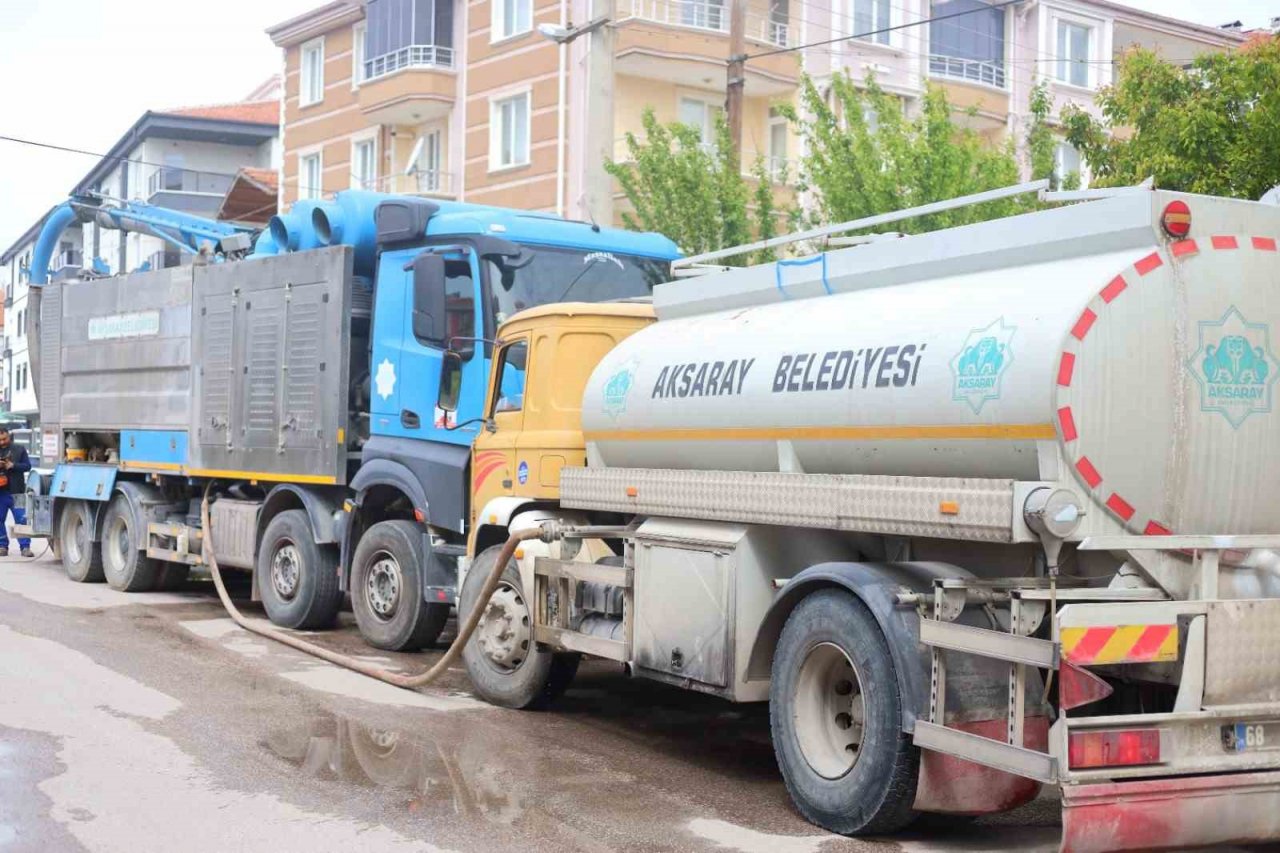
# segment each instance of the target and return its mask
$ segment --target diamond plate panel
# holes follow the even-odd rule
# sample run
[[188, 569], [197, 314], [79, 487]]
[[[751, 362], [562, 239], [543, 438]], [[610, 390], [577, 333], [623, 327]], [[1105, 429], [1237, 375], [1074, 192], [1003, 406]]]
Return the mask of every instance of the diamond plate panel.
[[1207, 619], [1204, 700], [1204, 706], [1231, 705], [1280, 701], [1280, 599], [1211, 602], [1208, 606]]
[[[561, 501], [565, 507], [760, 524], [796, 526], [883, 534], [1001, 542], [1013, 542], [1013, 480], [955, 478], [611, 468], [565, 468], [561, 475]], [[955, 514], [943, 514], [942, 503], [954, 504]]]

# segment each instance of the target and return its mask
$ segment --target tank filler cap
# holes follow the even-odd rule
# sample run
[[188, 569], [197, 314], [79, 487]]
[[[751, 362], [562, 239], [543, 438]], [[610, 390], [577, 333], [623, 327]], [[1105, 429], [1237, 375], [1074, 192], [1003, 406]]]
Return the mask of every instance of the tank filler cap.
[[1049, 537], [1060, 540], [1067, 538], [1077, 530], [1085, 513], [1082, 503], [1072, 491], [1060, 488], [1042, 487], [1033, 490], [1027, 497], [1023, 509], [1024, 518], [1029, 528], [1042, 537]]

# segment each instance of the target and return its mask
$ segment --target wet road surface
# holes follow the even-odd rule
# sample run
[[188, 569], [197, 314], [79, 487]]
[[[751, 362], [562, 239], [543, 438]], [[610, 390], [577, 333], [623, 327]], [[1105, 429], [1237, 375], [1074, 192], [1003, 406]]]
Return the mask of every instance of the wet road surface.
[[[847, 839], [820, 831], [793, 812], [773, 761], [765, 706], [742, 706], [624, 676], [615, 665], [585, 664], [572, 688], [552, 712], [526, 713], [493, 708], [473, 698], [460, 668], [424, 692], [409, 693], [329, 665], [240, 630], [223, 613], [210, 584], [193, 580], [183, 592], [127, 595], [66, 580], [58, 563], [48, 556], [36, 560], [0, 559], [0, 851], [249, 851], [712, 850], [748, 853], [832, 853], [836, 851], [1057, 850], [1058, 803], [1047, 796], [1015, 812], [957, 827], [920, 829], [891, 839]], [[322, 635], [325, 645], [414, 673], [430, 666], [445, 647], [417, 655], [385, 654], [364, 646], [346, 613], [342, 629]], [[261, 616], [261, 608], [244, 602], [244, 611]]]

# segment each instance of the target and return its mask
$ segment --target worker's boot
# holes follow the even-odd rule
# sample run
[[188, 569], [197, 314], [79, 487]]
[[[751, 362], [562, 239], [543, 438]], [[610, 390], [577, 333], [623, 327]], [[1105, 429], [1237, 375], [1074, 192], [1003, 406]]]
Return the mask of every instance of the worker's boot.
[[31, 558], [35, 556], [33, 552], [30, 547], [25, 547], [27, 548], [22, 548], [20, 553], [22, 557]]
[[2, 547], [4, 548], [0, 548], [0, 557], [7, 557], [9, 552], [7, 547]]

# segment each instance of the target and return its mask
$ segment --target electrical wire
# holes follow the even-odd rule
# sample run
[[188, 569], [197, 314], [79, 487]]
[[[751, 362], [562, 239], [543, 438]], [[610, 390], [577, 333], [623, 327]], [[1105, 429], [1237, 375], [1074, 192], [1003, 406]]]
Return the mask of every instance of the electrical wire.
[[0, 141], [4, 141], [64, 152], [94, 157], [103, 160], [128, 163], [178, 171], [193, 171], [202, 174], [232, 178], [236, 177], [236, 173], [230, 173], [202, 170], [194, 170], [182, 169], [178, 167], [129, 158], [121, 155], [107, 155], [78, 148], [40, 141], [4, 135], [0, 135]]

